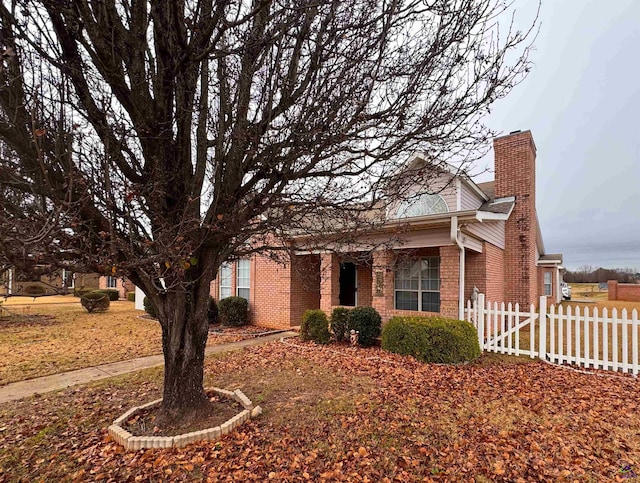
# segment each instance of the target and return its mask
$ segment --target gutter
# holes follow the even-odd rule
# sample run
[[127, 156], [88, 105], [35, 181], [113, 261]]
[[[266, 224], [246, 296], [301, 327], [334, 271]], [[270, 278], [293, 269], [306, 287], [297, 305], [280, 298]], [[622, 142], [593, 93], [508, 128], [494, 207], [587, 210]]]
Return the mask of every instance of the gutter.
[[460, 252], [459, 259], [459, 290], [458, 313], [458, 317], [460, 320], [464, 320], [464, 298], [465, 276], [465, 249], [459, 237], [460, 228], [458, 226], [458, 217], [454, 215], [451, 218], [451, 229], [450, 234], [452, 243], [457, 246]]

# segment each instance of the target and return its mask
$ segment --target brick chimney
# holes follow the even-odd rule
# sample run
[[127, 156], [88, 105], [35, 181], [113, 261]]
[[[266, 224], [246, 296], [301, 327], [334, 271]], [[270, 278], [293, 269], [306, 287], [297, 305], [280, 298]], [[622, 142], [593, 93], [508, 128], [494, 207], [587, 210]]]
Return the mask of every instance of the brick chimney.
[[537, 251], [536, 247], [537, 227], [537, 220], [535, 200], [535, 170], [536, 148], [531, 132], [528, 130], [523, 132], [517, 131], [494, 139], [493, 143], [495, 160], [495, 198], [515, 196], [515, 205], [505, 227], [504, 277], [505, 283], [504, 291], [506, 302], [518, 302], [521, 306], [533, 303], [537, 305]]

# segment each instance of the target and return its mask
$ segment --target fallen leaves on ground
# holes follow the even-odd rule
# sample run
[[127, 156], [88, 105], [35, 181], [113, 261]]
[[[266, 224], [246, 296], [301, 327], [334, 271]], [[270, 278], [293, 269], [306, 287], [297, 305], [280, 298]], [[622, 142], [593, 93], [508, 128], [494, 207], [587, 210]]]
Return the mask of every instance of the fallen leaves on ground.
[[217, 441], [197, 443], [182, 449], [126, 451], [109, 439], [106, 427], [130, 406], [158, 397], [161, 372], [144, 372], [100, 384], [9, 404], [0, 411], [0, 478], [9, 481], [282, 481], [424, 482], [435, 481], [518, 482], [541, 481], [621, 481], [640, 469], [640, 392], [637, 379], [622, 376], [606, 377], [578, 373], [541, 363], [519, 364], [503, 361], [455, 366], [428, 365], [376, 349], [366, 350], [334, 345], [324, 346], [287, 341], [270, 343], [206, 360], [206, 382], [230, 389], [239, 387], [264, 409], [264, 414]]

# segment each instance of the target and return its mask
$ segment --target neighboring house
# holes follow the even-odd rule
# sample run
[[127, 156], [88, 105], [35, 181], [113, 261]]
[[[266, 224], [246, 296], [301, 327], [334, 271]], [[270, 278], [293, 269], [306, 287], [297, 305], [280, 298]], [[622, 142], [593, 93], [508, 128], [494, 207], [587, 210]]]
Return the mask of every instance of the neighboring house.
[[100, 276], [98, 288], [103, 289], [117, 289], [119, 293], [119, 298], [127, 298], [128, 293], [135, 290], [135, 285], [127, 279], [122, 277], [108, 276]]
[[[473, 296], [474, 290], [484, 293], [487, 301], [535, 304], [541, 295], [547, 295], [551, 304], [561, 300], [562, 255], [546, 254], [536, 212], [535, 195], [535, 169], [536, 149], [530, 130], [494, 139], [495, 165], [495, 181], [476, 184], [466, 176], [443, 173], [435, 184], [430, 185], [431, 195], [426, 190], [409, 203], [400, 203], [389, 210], [384, 228], [376, 235], [367, 236], [381, 241], [393, 227], [403, 227], [402, 241], [395, 248], [337, 254], [295, 251], [289, 264], [284, 265], [260, 255], [223, 264], [210, 292], [217, 300], [234, 294], [248, 299], [252, 324], [282, 328], [299, 325], [306, 309], [321, 309], [329, 314], [336, 306], [374, 306], [386, 321], [394, 315], [437, 315], [463, 319], [463, 305]], [[427, 166], [428, 162], [417, 155], [410, 163], [411, 167]]]
[[29, 294], [34, 291], [34, 286], [39, 292], [47, 295], [61, 293], [66, 289], [72, 293], [74, 289], [91, 288], [98, 288], [98, 283], [99, 275], [92, 273], [76, 273], [63, 269], [44, 275], [26, 275], [13, 268], [11, 268], [4, 273], [0, 279], [0, 294]]

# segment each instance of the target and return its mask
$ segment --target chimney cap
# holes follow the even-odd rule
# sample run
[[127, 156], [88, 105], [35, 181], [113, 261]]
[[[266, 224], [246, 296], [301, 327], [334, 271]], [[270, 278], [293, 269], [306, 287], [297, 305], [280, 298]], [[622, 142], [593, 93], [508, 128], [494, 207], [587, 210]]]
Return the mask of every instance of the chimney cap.
[[512, 131], [509, 133], [510, 135], [515, 134], [521, 133], [521, 130], [515, 130], [513, 131]]

